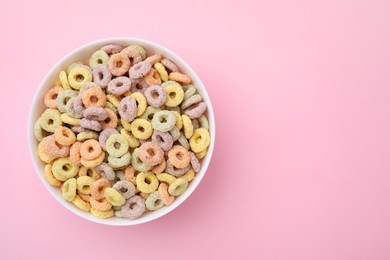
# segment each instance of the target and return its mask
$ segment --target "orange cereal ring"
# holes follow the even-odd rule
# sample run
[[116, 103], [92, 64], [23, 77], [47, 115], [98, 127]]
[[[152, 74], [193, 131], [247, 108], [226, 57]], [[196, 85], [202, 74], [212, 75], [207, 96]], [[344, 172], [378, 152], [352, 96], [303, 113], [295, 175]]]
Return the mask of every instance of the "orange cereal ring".
[[44, 174], [43, 174], [47, 182], [53, 186], [60, 187], [63, 182], [56, 179], [53, 175], [52, 170], [51, 171], [52, 165], [50, 164], [46, 164], [44, 170]]
[[110, 187], [111, 187], [111, 182], [105, 178], [101, 178], [93, 183], [91, 187], [91, 195], [95, 200], [99, 200], [104, 199], [104, 192], [105, 188]]
[[106, 103], [106, 97], [104, 93], [101, 88], [94, 87], [94, 88], [87, 89], [87, 90], [83, 92], [82, 97], [82, 101], [85, 106], [88, 107], [96, 106], [105, 107]]
[[151, 69], [147, 75], [145, 76], [145, 80], [146, 84], [150, 86], [155, 85], [161, 85], [162, 82], [159, 74], [155, 69], [151, 68]]
[[107, 108], [105, 108], [106, 112], [107, 112], [108, 116], [106, 119], [106, 120], [100, 122], [103, 130], [109, 128], [116, 128], [118, 124], [118, 118], [116, 114], [116, 113], [111, 110]]
[[90, 202], [91, 196], [92, 195], [87, 194], [79, 193], [77, 194], [83, 201], [88, 202]]
[[52, 108], [53, 109], [57, 108], [57, 105], [56, 100], [59, 93], [60, 92], [64, 90], [62, 87], [58, 86], [55, 86], [53, 87], [47, 91], [44, 97], [44, 103], [48, 108]]
[[125, 177], [126, 179], [134, 184], [136, 184], [136, 172], [134, 168], [131, 165], [129, 166], [125, 169]]
[[121, 53], [126, 55], [129, 58], [131, 66], [143, 60], [139, 52], [132, 46], [129, 46], [127, 47], [121, 51]]
[[151, 170], [153, 173], [158, 174], [164, 172], [164, 171], [166, 167], [166, 163], [165, 159], [162, 159], [162, 160], [158, 165], [154, 166]]
[[100, 200], [97, 200], [92, 197], [90, 199], [90, 203], [92, 208], [97, 210], [104, 211], [110, 210], [112, 208], [112, 204], [108, 202], [105, 198]]
[[93, 160], [97, 158], [101, 155], [102, 151], [102, 149], [98, 141], [93, 139], [88, 139], [90, 140], [86, 140], [81, 146], [80, 149], [80, 153], [81, 157], [87, 160]]
[[168, 77], [169, 80], [174, 81], [180, 82], [184, 84], [190, 84], [192, 80], [191, 79], [189, 76], [178, 72], [171, 72]]
[[87, 176], [93, 178], [95, 180], [97, 180], [101, 178], [101, 176], [97, 171], [92, 168], [88, 168], [84, 166], [81, 166], [79, 170], [78, 176], [80, 177], [83, 176]]
[[161, 199], [166, 206], [170, 205], [174, 202], [175, 198], [175, 197], [170, 195], [168, 192], [168, 187], [169, 187], [166, 183], [162, 182], [159, 186], [158, 191], [159, 194]]
[[188, 166], [190, 162], [190, 157], [189, 153], [184, 147], [177, 145], [175, 145], [168, 153], [168, 159], [172, 164], [174, 166], [177, 168], [182, 169]]
[[80, 142], [76, 142], [70, 147], [70, 151], [69, 153], [71, 162], [76, 165], [79, 166], [81, 165], [80, 158], [81, 160], [80, 149], [82, 143]]
[[139, 148], [139, 157], [141, 161], [151, 166], [159, 165], [164, 158], [164, 153], [160, 146], [157, 144], [153, 142], [144, 142]]
[[125, 74], [129, 71], [131, 64], [131, 62], [128, 56], [124, 53], [118, 53], [110, 56], [110, 58], [108, 62], [109, 69], [112, 75], [113, 74], [115, 76], [121, 76]]
[[73, 131], [67, 127], [61, 126], [59, 127], [57, 127], [54, 133], [55, 139], [58, 143], [65, 146], [69, 146], [76, 142], [76, 137]]
[[143, 61], [150, 63], [151, 65], [155, 65], [154, 64], [161, 61], [162, 59], [163, 58], [161, 54], [155, 54], [153, 55], [148, 57]]

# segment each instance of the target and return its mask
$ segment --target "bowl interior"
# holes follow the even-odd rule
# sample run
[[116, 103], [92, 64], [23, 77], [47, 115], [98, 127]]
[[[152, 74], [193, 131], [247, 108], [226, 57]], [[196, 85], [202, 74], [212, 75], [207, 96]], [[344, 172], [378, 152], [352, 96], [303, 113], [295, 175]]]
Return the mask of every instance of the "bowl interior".
[[[36, 93], [30, 110], [28, 135], [30, 151], [33, 163], [40, 179], [44, 185], [56, 200], [72, 212], [88, 220], [99, 223], [110, 225], [123, 226], [139, 224], [153, 220], [162, 216], [171, 211], [183, 202], [194, 190], [198, 185], [203, 177], [207, 169], [213, 153], [215, 138], [215, 122], [213, 110], [211, 102], [206, 90], [200, 79], [187, 63], [171, 51], [160, 45], [149, 41], [131, 38], [109, 38], [90, 43], [79, 48], [68, 54], [53, 67], [45, 77]], [[113, 217], [109, 219], [97, 219], [89, 213], [81, 211], [72, 204], [64, 200], [59, 189], [50, 185], [43, 177], [44, 163], [39, 160], [37, 153], [37, 148], [38, 142], [35, 138], [33, 132], [33, 126], [35, 122], [45, 109], [43, 99], [45, 92], [54, 85], [58, 78], [60, 71], [65, 69], [72, 63], [78, 61], [82, 61], [86, 62], [92, 54], [103, 46], [112, 43], [120, 44], [126, 46], [133, 44], [138, 44], [144, 47], [149, 55], [159, 53], [176, 63], [182, 72], [190, 76], [193, 81], [193, 85], [197, 87], [198, 93], [202, 96], [208, 107], [206, 114], [209, 120], [211, 141], [207, 155], [203, 159], [201, 163], [202, 167], [200, 172], [196, 174], [194, 179], [189, 185], [187, 189], [182, 195], [178, 196], [172, 205], [164, 207], [156, 211], [149, 211], [139, 218], [134, 220]]]

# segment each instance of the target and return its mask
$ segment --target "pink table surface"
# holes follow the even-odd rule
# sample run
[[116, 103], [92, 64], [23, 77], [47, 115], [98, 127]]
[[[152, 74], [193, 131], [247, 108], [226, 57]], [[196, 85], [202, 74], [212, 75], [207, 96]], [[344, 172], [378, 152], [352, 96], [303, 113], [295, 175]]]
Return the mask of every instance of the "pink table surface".
[[[217, 1], [19, 1], [3, 0], [0, 7], [1, 63], [1, 170], [0, 259], [133, 259], [390, 259], [390, 188], [390, 1], [335, 0]], [[27, 118], [32, 98], [41, 81], [52, 65], [68, 52], [81, 45], [97, 39], [114, 36], [139, 37], [155, 41], [173, 50], [184, 58], [201, 77], [213, 102], [217, 121], [216, 147], [210, 168], [200, 186], [188, 200], [173, 212], [158, 220], [143, 225], [128, 227], [112, 227], [90, 223], [70, 213], [52, 198], [38, 179], [29, 156], [27, 142]]]

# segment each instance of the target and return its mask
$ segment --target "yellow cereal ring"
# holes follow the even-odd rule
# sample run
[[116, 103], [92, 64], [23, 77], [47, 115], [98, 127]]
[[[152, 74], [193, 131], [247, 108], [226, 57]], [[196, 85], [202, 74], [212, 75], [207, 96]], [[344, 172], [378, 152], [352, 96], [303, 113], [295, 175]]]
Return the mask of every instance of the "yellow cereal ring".
[[39, 120], [39, 123], [42, 128], [43, 129], [48, 132], [54, 132], [56, 128], [62, 125], [61, 116], [60, 112], [58, 110], [54, 109], [46, 109], [42, 114]]
[[184, 97], [184, 92], [180, 84], [174, 81], [167, 81], [161, 85], [166, 89], [166, 100], [165, 105], [168, 107], [175, 107], [177, 106], [183, 101]]
[[165, 182], [169, 184], [172, 184], [176, 179], [175, 177], [169, 174], [165, 173], [162, 173], [157, 175], [157, 179], [161, 182]]
[[103, 50], [99, 50], [97, 51], [91, 55], [89, 62], [89, 65], [93, 70], [97, 65], [102, 64], [108, 64], [109, 58], [108, 54], [104, 51]]
[[184, 133], [184, 136], [188, 139], [190, 139], [192, 137], [194, 130], [194, 128], [191, 120], [187, 115], [183, 115], [180, 117], [182, 117]]
[[196, 153], [200, 152], [204, 150], [209, 146], [210, 142], [210, 135], [208, 131], [204, 128], [199, 128], [194, 131], [193, 135], [190, 140], [190, 146], [193, 152], [194, 151]]
[[105, 211], [100, 211], [93, 208], [90, 209], [91, 214], [97, 218], [104, 219], [112, 217], [114, 214], [114, 210], [112, 209]]
[[79, 170], [78, 176], [80, 177], [83, 176], [87, 176], [93, 178], [95, 180], [97, 180], [101, 178], [101, 176], [95, 169], [89, 168], [82, 166], [81, 166]]
[[91, 194], [91, 188], [92, 184], [96, 181], [91, 177], [87, 176], [82, 176], [78, 178], [77, 177], [76, 183], [77, 181], [77, 189], [79, 193], [87, 194]]
[[182, 178], [177, 178], [176, 181], [169, 185], [168, 191], [170, 195], [177, 196], [181, 195], [186, 190], [188, 186], [188, 182], [186, 179]]
[[72, 201], [73, 204], [80, 209], [84, 211], [89, 212], [91, 210], [91, 206], [89, 202], [87, 202], [80, 198], [80, 196], [76, 195], [74, 199]]
[[205, 157], [206, 153], [207, 155], [208, 148], [200, 152], [196, 153], [195, 154], [195, 155], [199, 160]]
[[90, 71], [85, 68], [81, 67], [75, 67], [69, 72], [68, 77], [68, 81], [70, 85], [73, 89], [79, 90], [85, 83], [93, 81], [92, 80], [92, 75]]
[[106, 188], [104, 191], [104, 196], [106, 200], [114, 206], [122, 206], [126, 201], [122, 194], [113, 188]]
[[121, 129], [120, 133], [128, 140], [129, 144], [130, 147], [132, 148], [136, 148], [140, 146], [140, 143], [138, 139], [134, 137], [132, 133], [128, 131], [128, 128], [127, 130], [125, 126], [123, 129]]
[[91, 131], [86, 131], [88, 132], [82, 132], [78, 134], [77, 133], [77, 137], [76, 139], [81, 142], [89, 139], [93, 139], [98, 140], [99, 135], [95, 132]]
[[156, 175], [151, 172], [140, 172], [136, 177], [136, 181], [137, 187], [140, 191], [146, 193], [151, 193], [158, 189], [159, 182], [156, 176]]
[[[111, 103], [114, 107], [118, 109], [118, 108], [120, 104], [120, 100], [116, 97], [114, 95], [108, 94], [110, 95], [106, 95], [106, 97], [107, 101]], [[116, 112], [115, 110], [114, 112]]]
[[132, 97], [136, 100], [137, 108], [137, 112], [136, 116], [138, 117], [142, 115], [145, 111], [147, 106], [147, 102], [145, 96], [140, 92], [136, 92], [129, 95]]
[[67, 179], [75, 177], [78, 173], [79, 169], [79, 167], [73, 164], [72, 163], [69, 157], [63, 157], [65, 158], [60, 158], [55, 161], [54, 162], [52, 166], [52, 172], [54, 176], [57, 180], [64, 181], [68, 180]]
[[68, 124], [74, 126], [79, 126], [80, 124], [80, 119], [78, 119], [71, 117], [66, 113], [62, 113], [64, 114], [61, 114], [61, 121], [66, 124]]
[[124, 121], [126, 120], [121, 119], [120, 121], [122, 126], [124, 126], [122, 127], [128, 131], [131, 131], [131, 123]]
[[44, 170], [44, 174], [43, 174], [46, 180], [49, 184], [53, 186], [60, 187], [62, 184], [62, 182], [54, 178], [51, 168], [53, 167], [49, 164], [46, 164]]
[[99, 165], [103, 162], [105, 157], [105, 153], [103, 151], [100, 156], [97, 158], [93, 160], [86, 160], [82, 158], [80, 160], [81, 164], [86, 167], [89, 168], [93, 168]]
[[117, 113], [117, 108], [110, 102], [106, 101], [106, 103], [105, 107], [111, 110], [115, 113]]
[[152, 135], [153, 131], [153, 130], [152, 126], [150, 122], [144, 119], [136, 118], [131, 124], [131, 131], [135, 138], [143, 140], [147, 139]]
[[62, 196], [65, 200], [70, 201], [71, 201], [75, 198], [76, 194], [76, 180], [75, 178], [71, 178], [67, 180], [66, 180], [63, 185], [62, 188]]
[[69, 65], [66, 70], [66, 73], [69, 74], [72, 69], [76, 67], [84, 66], [83, 62], [79, 61], [75, 62], [74, 62]]
[[194, 179], [195, 173], [195, 172], [192, 167], [185, 173], [185, 174], [179, 177], [180, 178], [186, 179], [188, 183], [189, 182], [192, 181]]
[[179, 112], [175, 111], [171, 111], [175, 114], [176, 119], [176, 123], [175, 125], [179, 131], [180, 130], [181, 130], [183, 126], [183, 120]]
[[59, 75], [59, 78], [62, 86], [64, 90], [71, 90], [71, 88], [68, 81], [67, 75], [65, 71], [61, 71]]
[[164, 82], [168, 81], [168, 74], [165, 68], [161, 63], [158, 62], [154, 64], [154, 66], [155, 70], [159, 73], [161, 80]]

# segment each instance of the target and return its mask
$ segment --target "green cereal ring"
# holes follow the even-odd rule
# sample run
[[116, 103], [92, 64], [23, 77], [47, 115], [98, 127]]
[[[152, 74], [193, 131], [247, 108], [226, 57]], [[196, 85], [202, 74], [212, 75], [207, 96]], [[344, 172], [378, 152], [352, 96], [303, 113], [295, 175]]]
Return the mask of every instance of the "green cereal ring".
[[108, 188], [110, 187], [106, 188], [105, 188], [104, 192], [104, 196], [108, 202], [112, 204], [114, 206], [119, 206], [123, 205], [126, 201], [124, 197], [123, 197], [121, 193], [120, 193], [116, 190], [113, 188]]
[[70, 85], [73, 89], [79, 90], [85, 83], [93, 81], [92, 80], [92, 72], [87, 69], [83, 67], [75, 67], [69, 72], [68, 76], [68, 80]]
[[181, 146], [182, 146], [186, 149], [188, 150], [190, 149], [190, 145], [188, 141], [184, 135], [185, 134], [181, 133], [180, 136], [177, 141], [179, 142]]
[[180, 130], [178, 130], [178, 129], [176, 126], [172, 128], [169, 132], [171, 135], [174, 142], [178, 140], [179, 139], [181, 134]]
[[140, 55], [143, 61], [146, 57], [146, 52], [144, 48], [139, 45], [132, 45], [128, 46], [131, 47], [137, 51]]
[[197, 90], [196, 89], [192, 84], [190, 84], [182, 87], [185, 89], [184, 96], [184, 100], [187, 100], [188, 99], [195, 94]]
[[168, 191], [170, 195], [177, 196], [181, 195], [186, 190], [188, 185], [188, 181], [186, 179], [182, 178], [177, 178], [173, 183], [169, 185]]
[[62, 125], [61, 114], [58, 110], [52, 109], [46, 109], [42, 114], [40, 119], [39, 122], [40, 125], [45, 131], [50, 132], [54, 132], [56, 128]]
[[154, 191], [156, 192], [151, 193], [148, 197], [145, 202], [146, 208], [150, 210], [156, 210], [161, 208], [165, 205], [164, 204], [160, 196], [158, 191]]
[[157, 190], [159, 183], [158, 179], [157, 179], [156, 175], [151, 172], [140, 172], [136, 177], [136, 186], [141, 192], [146, 193], [151, 193]]
[[206, 116], [204, 115], [200, 116], [198, 119], [199, 124], [200, 122], [200, 128], [206, 128], [204, 129], [209, 130], [209, 122]]
[[71, 98], [76, 98], [78, 94], [76, 91], [72, 90], [65, 90], [60, 92], [59, 91], [56, 101], [56, 103], [59, 111], [63, 113], [67, 112], [67, 105]]
[[114, 157], [120, 157], [127, 153], [129, 148], [129, 144], [126, 138], [126, 137], [121, 134], [113, 134], [107, 139], [106, 144], [106, 149], [109, 154]]
[[176, 117], [174, 113], [170, 111], [166, 110], [163, 110], [154, 114], [152, 121], [152, 125], [153, 129], [163, 132], [166, 132], [170, 130], [175, 126], [176, 122]]
[[79, 170], [79, 166], [72, 164], [72, 163], [69, 157], [63, 157], [65, 158], [60, 158], [55, 161], [54, 162], [52, 166], [52, 170], [54, 177], [58, 180], [62, 181], [66, 181], [66, 180], [74, 177], [78, 174]]
[[79, 114], [75, 111], [74, 106], [74, 102], [75, 102], [77, 97], [72, 97], [67, 103], [65, 106], [65, 111], [70, 117], [78, 119], [82, 118], [82, 115]]
[[160, 108], [156, 108], [151, 106], [148, 106], [145, 111], [141, 116], [140, 118], [147, 120], [150, 122], [152, 121], [154, 114], [161, 111], [161, 109]]
[[87, 176], [82, 176], [78, 177], [76, 181], [77, 181], [77, 189], [79, 193], [86, 194], [91, 194], [91, 189], [92, 185], [95, 181], [95, 179], [91, 177]]
[[39, 142], [42, 141], [43, 138], [49, 135], [49, 133], [42, 128], [39, 121], [40, 121], [41, 118], [37, 118], [39, 119], [35, 122], [34, 127], [34, 135], [35, 137]]
[[104, 51], [103, 50], [99, 50], [92, 54], [89, 61], [89, 65], [93, 70], [97, 65], [102, 64], [108, 64], [109, 58], [108, 54]]
[[89, 139], [93, 139], [98, 140], [99, 136], [96, 132], [90, 131], [85, 131], [87, 132], [82, 132], [78, 133], [76, 139], [78, 140], [76, 141], [81, 141], [81, 142]]
[[142, 162], [139, 157], [139, 152], [137, 147], [133, 152], [131, 160], [132, 165], [134, 169], [140, 172], [145, 172], [150, 170], [152, 168], [149, 165]]
[[67, 180], [66, 180], [63, 185], [62, 188], [62, 196], [65, 200], [70, 201], [71, 201], [75, 198], [76, 194], [76, 180], [75, 178], [71, 178]]
[[120, 157], [115, 157], [110, 155], [108, 158], [108, 165], [114, 169], [121, 169], [126, 168], [129, 164], [130, 166], [131, 156], [130, 152], [128, 152], [126, 153]]

